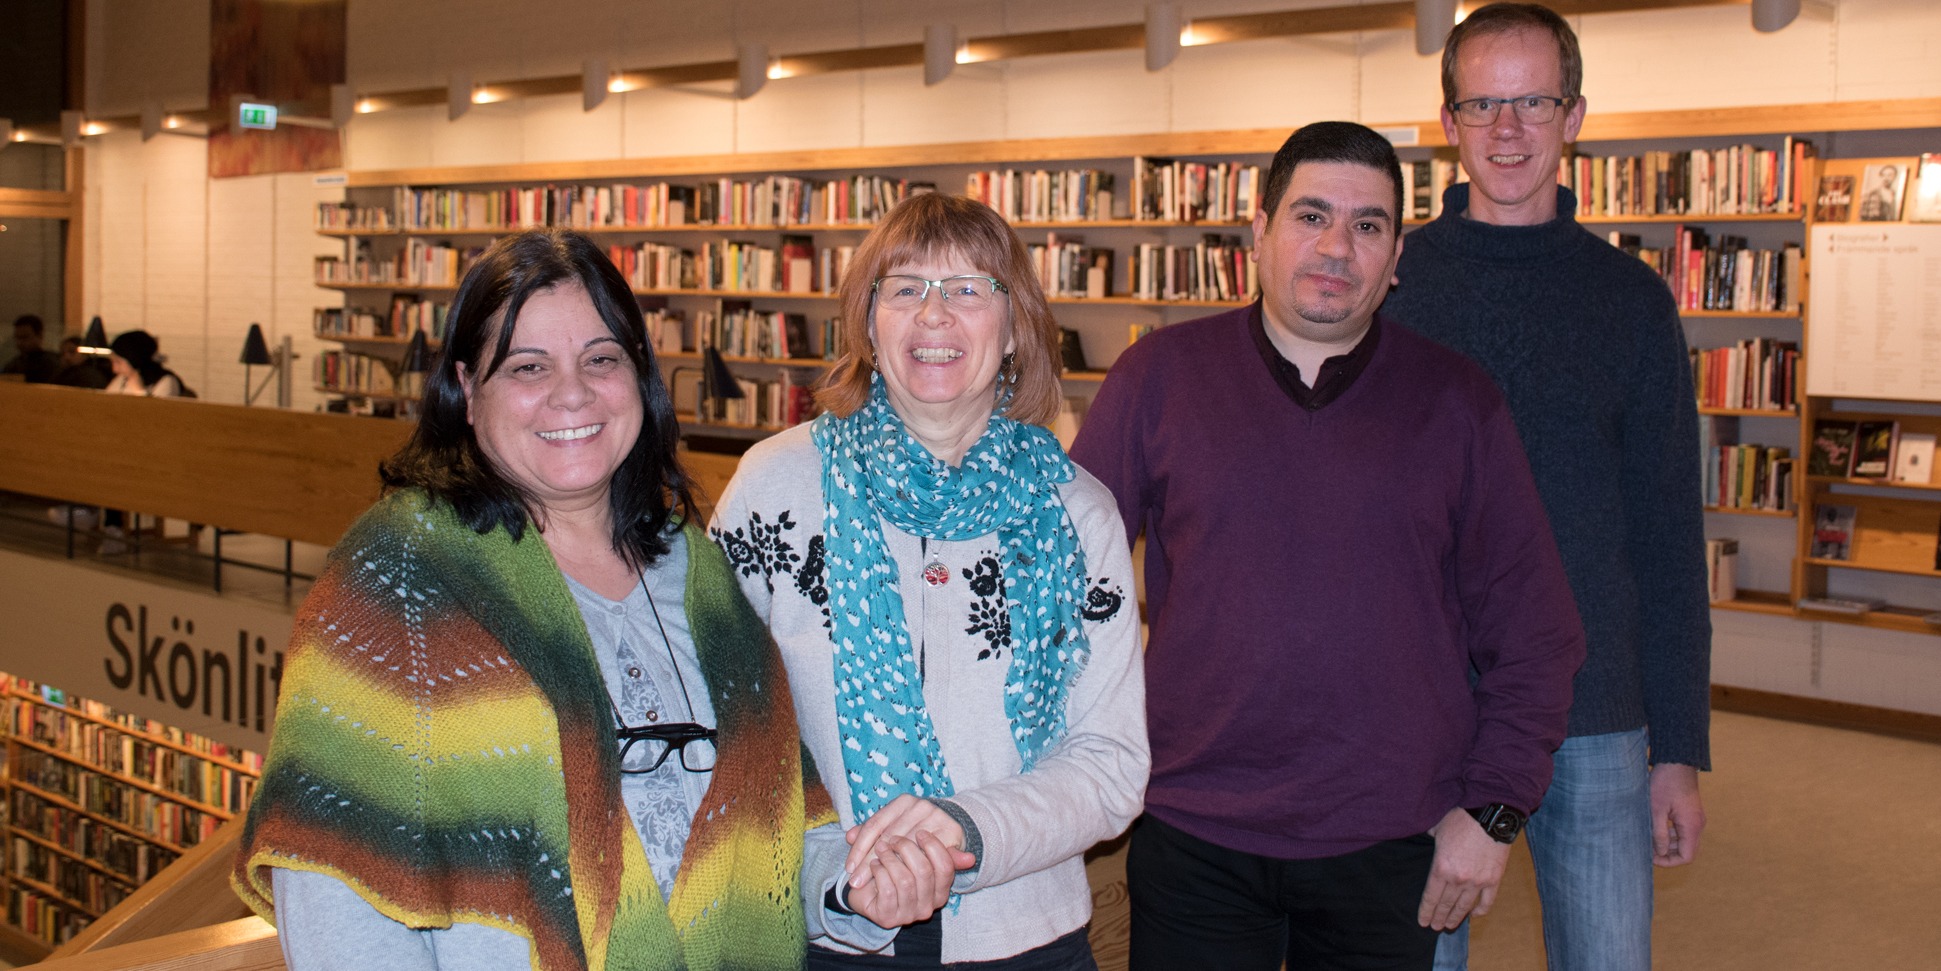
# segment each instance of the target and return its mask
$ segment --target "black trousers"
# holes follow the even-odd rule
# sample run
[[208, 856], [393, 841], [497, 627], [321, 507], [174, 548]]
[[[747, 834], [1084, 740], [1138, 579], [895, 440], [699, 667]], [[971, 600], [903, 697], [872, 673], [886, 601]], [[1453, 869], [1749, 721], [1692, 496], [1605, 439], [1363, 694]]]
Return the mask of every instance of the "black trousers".
[[945, 965], [941, 962], [941, 920], [934, 915], [926, 921], [904, 927], [897, 935], [894, 955], [847, 955], [811, 945], [808, 950], [807, 971], [846, 971], [850, 969], [877, 969], [881, 971], [915, 971], [919, 969], [961, 969], [965, 971], [1098, 971], [1090, 946], [1086, 928], [1082, 927], [1049, 943], [1014, 956], [990, 961], [962, 962]]
[[1432, 968], [1438, 933], [1417, 924], [1418, 909], [1433, 859], [1434, 840], [1426, 834], [1389, 841], [1352, 853], [1322, 859], [1284, 860], [1240, 852], [1201, 840], [1148, 815], [1134, 823], [1127, 860], [1131, 918], [1130, 971], [1278, 971], [1284, 960], [1288, 971], [1366, 971]]

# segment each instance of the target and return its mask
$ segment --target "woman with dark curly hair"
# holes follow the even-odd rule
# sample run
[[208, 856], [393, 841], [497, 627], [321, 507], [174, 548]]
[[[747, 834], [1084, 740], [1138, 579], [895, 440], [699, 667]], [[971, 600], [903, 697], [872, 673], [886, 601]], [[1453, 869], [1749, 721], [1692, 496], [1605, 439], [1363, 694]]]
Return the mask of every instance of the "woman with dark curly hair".
[[[382, 468], [388, 493], [341, 540], [297, 618], [264, 776], [250, 811], [234, 885], [255, 910], [276, 923], [291, 968], [799, 969], [809, 928], [800, 902], [835, 884], [835, 865], [803, 875], [805, 830], [839, 862], [842, 843], [827, 796], [802, 756], [786, 677], [772, 642], [738, 590], [727, 562], [693, 521], [689, 478], [676, 458], [678, 427], [631, 291], [605, 256], [585, 236], [556, 230], [502, 239], [464, 277], [414, 438]], [[819, 934], [860, 918], [809, 916]]]

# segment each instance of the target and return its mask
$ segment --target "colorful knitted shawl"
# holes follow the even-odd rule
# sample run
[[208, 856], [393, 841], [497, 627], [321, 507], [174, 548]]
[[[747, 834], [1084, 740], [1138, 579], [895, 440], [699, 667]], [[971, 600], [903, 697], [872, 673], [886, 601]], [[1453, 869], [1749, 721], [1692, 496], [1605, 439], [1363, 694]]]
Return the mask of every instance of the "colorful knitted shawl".
[[698, 529], [689, 526], [686, 608], [718, 723], [720, 759], [689, 837], [670, 901], [663, 900], [620, 796], [614, 721], [588, 635], [561, 572], [535, 531], [515, 543], [503, 529], [481, 535], [463, 525], [448, 506], [409, 490], [379, 501], [341, 540], [300, 611], [286, 660], [270, 752], [246, 825], [233, 885], [252, 909], [273, 922], [271, 866], [326, 873], [345, 881], [379, 911], [414, 928], [440, 928], [458, 921], [501, 927], [530, 939], [535, 969], [796, 969], [802, 966], [806, 935], [798, 888], [804, 830], [836, 817], [802, 752], [782, 664], [767, 633], [741, 595], [726, 560]]

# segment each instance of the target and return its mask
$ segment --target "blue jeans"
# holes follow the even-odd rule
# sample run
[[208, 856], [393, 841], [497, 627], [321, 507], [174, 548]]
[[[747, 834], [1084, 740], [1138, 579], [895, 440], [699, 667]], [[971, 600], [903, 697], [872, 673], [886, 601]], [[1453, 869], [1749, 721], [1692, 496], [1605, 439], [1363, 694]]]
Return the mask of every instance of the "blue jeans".
[[[1646, 729], [1625, 732], [1568, 738], [1556, 754], [1554, 778], [1541, 807], [1530, 819], [1526, 829], [1542, 907], [1543, 928], [1549, 971], [1649, 971], [1653, 867]], [[1467, 963], [1468, 922], [1440, 938], [1436, 971], [1463, 971]]]

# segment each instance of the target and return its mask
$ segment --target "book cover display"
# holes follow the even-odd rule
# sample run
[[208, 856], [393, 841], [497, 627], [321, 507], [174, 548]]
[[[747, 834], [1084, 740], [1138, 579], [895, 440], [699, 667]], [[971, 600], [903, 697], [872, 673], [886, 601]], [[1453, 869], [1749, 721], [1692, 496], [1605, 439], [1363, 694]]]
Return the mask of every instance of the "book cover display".
[[1853, 465], [1850, 475], [1855, 478], [1885, 478], [1894, 467], [1894, 452], [1898, 434], [1898, 421], [1868, 421], [1859, 423], [1853, 453]]
[[1850, 219], [1855, 179], [1849, 175], [1826, 175], [1821, 177], [1814, 215], [1815, 222], [1846, 222]]
[[1941, 153], [1926, 153], [1921, 156], [1917, 170], [1915, 191], [1908, 215], [1909, 222], [1941, 222]]
[[1858, 426], [1856, 422], [1823, 419], [1815, 423], [1811, 454], [1808, 459], [1808, 475], [1846, 477], [1851, 473]]
[[1858, 512], [1854, 506], [1828, 504], [1816, 506], [1813, 540], [1809, 555], [1816, 559], [1847, 561], [1851, 558], [1853, 535]]
[[1891, 222], [1899, 220], [1907, 177], [1907, 165], [1889, 162], [1866, 165], [1861, 182], [1858, 217], [1863, 222]]

